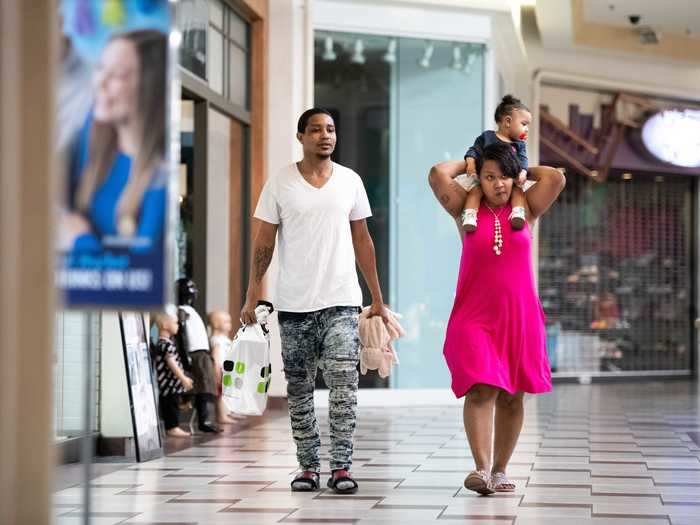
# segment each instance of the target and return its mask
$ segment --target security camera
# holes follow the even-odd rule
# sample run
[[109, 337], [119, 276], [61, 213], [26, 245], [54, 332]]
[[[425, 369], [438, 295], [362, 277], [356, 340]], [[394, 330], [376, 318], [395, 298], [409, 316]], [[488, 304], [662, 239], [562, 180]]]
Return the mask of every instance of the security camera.
[[628, 20], [629, 18], [629, 22], [633, 25], [636, 25], [640, 23], [641, 17], [640, 15], [629, 15]]

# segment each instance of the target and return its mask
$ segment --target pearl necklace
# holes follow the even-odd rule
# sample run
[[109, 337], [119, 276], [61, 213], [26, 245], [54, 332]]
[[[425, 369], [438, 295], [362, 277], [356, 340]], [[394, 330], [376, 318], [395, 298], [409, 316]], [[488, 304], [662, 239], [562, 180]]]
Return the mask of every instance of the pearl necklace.
[[493, 249], [497, 256], [500, 256], [502, 252], [503, 240], [501, 224], [499, 217], [503, 210], [502, 208], [498, 214], [490, 207], [487, 204], [486, 206], [493, 215], [495, 220], [494, 225], [494, 242]]

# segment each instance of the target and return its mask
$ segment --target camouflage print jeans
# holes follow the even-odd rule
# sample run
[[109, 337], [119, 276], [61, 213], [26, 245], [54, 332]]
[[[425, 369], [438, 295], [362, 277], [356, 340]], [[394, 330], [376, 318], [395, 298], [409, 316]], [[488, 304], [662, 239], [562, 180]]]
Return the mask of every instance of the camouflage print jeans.
[[278, 312], [284, 368], [287, 384], [288, 402], [293, 435], [297, 448], [297, 458], [301, 469], [320, 472], [320, 435], [314, 409], [314, 388], [317, 369], [321, 368], [325, 382], [329, 389], [330, 455], [330, 470], [349, 469], [352, 463], [353, 439], [356, 422], [356, 409], [358, 382], [357, 366], [359, 357], [358, 307], [333, 307], [317, 311], [304, 313]]

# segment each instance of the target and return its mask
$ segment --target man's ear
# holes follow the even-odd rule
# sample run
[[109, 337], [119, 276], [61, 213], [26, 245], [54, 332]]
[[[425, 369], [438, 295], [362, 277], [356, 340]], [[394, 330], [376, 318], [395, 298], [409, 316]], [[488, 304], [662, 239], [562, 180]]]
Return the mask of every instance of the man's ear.
[[300, 144], [301, 142], [302, 144], [302, 139], [303, 135], [304, 134], [298, 133], [297, 132], [296, 137]]

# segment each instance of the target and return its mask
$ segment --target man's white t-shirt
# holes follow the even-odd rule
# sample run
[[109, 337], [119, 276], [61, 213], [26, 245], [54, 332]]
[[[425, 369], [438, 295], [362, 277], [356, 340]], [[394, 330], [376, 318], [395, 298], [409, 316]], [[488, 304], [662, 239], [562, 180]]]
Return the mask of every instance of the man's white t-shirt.
[[362, 306], [362, 295], [357, 274], [350, 225], [350, 221], [360, 220], [371, 216], [371, 210], [365, 189], [359, 174], [334, 162], [332, 175], [323, 187], [317, 189], [306, 181], [295, 164], [290, 165], [268, 180], [263, 189], [253, 217], [278, 226], [277, 246], [279, 262], [279, 270], [275, 298], [277, 311], [310, 312], [336, 306]]

